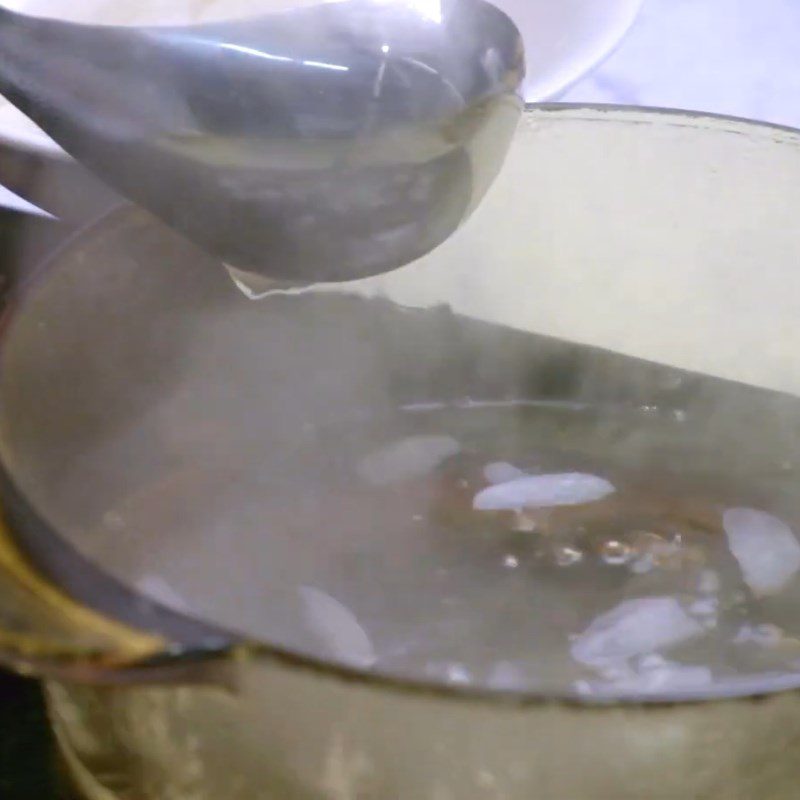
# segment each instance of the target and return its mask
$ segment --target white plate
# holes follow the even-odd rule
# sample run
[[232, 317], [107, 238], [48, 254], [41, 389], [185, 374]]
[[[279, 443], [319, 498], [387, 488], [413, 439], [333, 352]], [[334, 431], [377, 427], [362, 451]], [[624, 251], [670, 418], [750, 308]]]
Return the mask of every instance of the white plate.
[[790, 0], [648, 0], [624, 44], [603, 64], [560, 99], [578, 103], [605, 103], [689, 109], [755, 119], [800, 128], [800, 51], [796, 34], [800, 29], [800, 2]]
[[[528, 73], [524, 89], [526, 101], [539, 101], [553, 98], [589, 71], [614, 49], [634, 20], [643, 0], [495, 0], [496, 4], [512, 17], [522, 32], [526, 45]], [[271, 9], [299, 5], [298, 0], [7, 0], [8, 7], [30, 14], [63, 18], [74, 21], [113, 24], [172, 24], [245, 15], [259, 7]], [[0, 137], [19, 146], [51, 153], [62, 152], [52, 140], [16, 109], [0, 97]], [[318, 0], [300, 0], [309, 4]]]

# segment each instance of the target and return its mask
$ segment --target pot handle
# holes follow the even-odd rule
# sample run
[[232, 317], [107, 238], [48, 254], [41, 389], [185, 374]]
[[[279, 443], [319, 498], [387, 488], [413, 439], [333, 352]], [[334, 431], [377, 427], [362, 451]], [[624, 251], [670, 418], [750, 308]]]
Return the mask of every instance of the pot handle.
[[41, 575], [20, 550], [4, 521], [0, 520], [0, 663], [24, 675], [70, 682], [116, 685], [125, 684], [212, 684], [231, 688], [239, 659], [230, 657], [242, 651], [230, 646], [199, 652], [181, 646], [160, 633], [143, 631], [113, 619], [76, 601]]

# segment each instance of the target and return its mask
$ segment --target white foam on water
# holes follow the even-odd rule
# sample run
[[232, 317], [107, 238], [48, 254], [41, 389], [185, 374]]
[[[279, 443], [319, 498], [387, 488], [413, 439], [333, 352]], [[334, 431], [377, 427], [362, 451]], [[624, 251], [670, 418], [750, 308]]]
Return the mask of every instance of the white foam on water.
[[626, 675], [611, 681], [584, 681], [582, 686], [574, 685], [575, 690], [581, 694], [599, 697], [610, 697], [622, 695], [643, 695], [702, 690], [712, 685], [714, 681], [712, 670], [708, 667], [700, 665], [688, 665], [665, 661], [656, 667], [638, 671], [631, 671]]

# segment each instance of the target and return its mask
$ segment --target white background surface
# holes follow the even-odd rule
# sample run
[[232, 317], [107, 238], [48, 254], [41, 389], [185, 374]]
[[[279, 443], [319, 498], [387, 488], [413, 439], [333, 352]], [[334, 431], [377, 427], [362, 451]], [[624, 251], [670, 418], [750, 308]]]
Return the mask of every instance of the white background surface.
[[598, 69], [559, 98], [564, 101], [613, 103], [662, 106], [730, 114], [800, 127], [800, 0], [645, 0], [638, 19], [616, 52]]
[[[614, 49], [635, 20], [643, 0], [494, 0], [495, 4], [512, 17], [524, 37], [529, 70], [522, 88], [526, 101], [551, 99], [588, 73]], [[119, 25], [187, 24], [241, 17], [246, 18], [268, 10], [276, 11], [315, 3], [319, 0], [3, 0], [3, 4], [14, 10], [36, 16], [53, 17], [76, 22]], [[0, 99], [0, 133], [23, 146], [57, 152], [59, 147], [14, 107]], [[405, 0], [423, 7], [435, 0]]]

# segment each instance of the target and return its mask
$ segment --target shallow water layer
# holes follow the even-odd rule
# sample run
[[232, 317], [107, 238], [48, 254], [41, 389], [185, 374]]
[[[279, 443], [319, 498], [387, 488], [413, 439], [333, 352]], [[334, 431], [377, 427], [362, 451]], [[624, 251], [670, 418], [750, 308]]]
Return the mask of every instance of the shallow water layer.
[[[405, 412], [406, 437], [379, 445], [355, 468], [358, 475], [377, 492], [406, 493], [410, 519], [424, 529], [429, 552], [388, 588], [380, 609], [371, 601], [360, 608], [358, 591], [345, 600], [374, 640], [376, 668], [453, 682], [516, 690], [533, 689], [584, 694], [701, 691], [718, 682], [738, 683], [767, 673], [800, 670], [800, 641], [795, 638], [800, 550], [789, 509], [794, 469], [785, 463], [772, 475], [747, 475], [714, 458], [714, 450], [691, 443], [691, 425], [679, 415], [660, 415], [656, 410], [619, 412], [574, 406], [501, 405]], [[386, 528], [402, 529], [402, 520], [385, 519]]]
[[[500, 402], [408, 407], [388, 416], [308, 431], [278, 484], [258, 480], [255, 464], [249, 477], [220, 492], [212, 476], [177, 476], [120, 503], [104, 515], [98, 542], [177, 520], [202, 537], [195, 551], [179, 554], [169, 540], [139, 556], [137, 587], [166, 604], [324, 658], [397, 676], [508, 691], [531, 691], [599, 697], [647, 694], [683, 696], [800, 684], [800, 551], [792, 492], [797, 477], [794, 465], [785, 461], [750, 472], [698, 437], [691, 420], [680, 413], [561, 404]], [[197, 590], [192, 577], [210, 557], [226, 570], [225, 594]]]
[[114, 236], [70, 253], [22, 297], [4, 332], [0, 360], [0, 457], [22, 496], [50, 526], [49, 537], [21, 524], [14, 532], [33, 561], [58, 582], [75, 576], [54, 558], [54, 535], [75, 551], [85, 572], [68, 589], [83, 603], [100, 602], [89, 590], [93, 567], [164, 604], [246, 636], [363, 669], [419, 680], [504, 690], [604, 697], [637, 694], [676, 696], [758, 691], [800, 683], [797, 664], [798, 552], [797, 454], [800, 449], [797, 398], [684, 372], [452, 313], [446, 305], [414, 310], [385, 299], [320, 292], [245, 301], [221, 272], [200, 265], [182, 242], [166, 241], [177, 252], [171, 270], [162, 270], [164, 233], [120, 216], [126, 259]]

